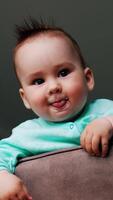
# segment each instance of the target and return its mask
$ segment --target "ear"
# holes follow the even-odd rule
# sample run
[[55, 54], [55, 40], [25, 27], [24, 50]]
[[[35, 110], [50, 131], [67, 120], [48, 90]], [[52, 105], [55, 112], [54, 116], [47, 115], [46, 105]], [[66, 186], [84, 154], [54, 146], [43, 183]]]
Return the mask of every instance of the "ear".
[[27, 99], [23, 88], [20, 88], [19, 91], [20, 96], [24, 104], [27, 109], [31, 109], [30, 105]]
[[89, 91], [92, 91], [94, 87], [94, 76], [92, 70], [88, 67], [87, 66], [84, 70], [85, 78], [86, 78], [87, 86]]

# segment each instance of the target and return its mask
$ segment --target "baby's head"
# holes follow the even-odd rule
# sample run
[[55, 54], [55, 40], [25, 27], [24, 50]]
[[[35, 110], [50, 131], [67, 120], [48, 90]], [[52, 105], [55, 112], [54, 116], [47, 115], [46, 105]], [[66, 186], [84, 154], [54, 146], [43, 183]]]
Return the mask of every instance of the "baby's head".
[[31, 20], [30, 24], [25, 23], [25, 25], [21, 27], [17, 27], [18, 35], [18, 41], [16, 47], [14, 51], [14, 56], [15, 70], [18, 78], [21, 84], [21, 88], [19, 89], [20, 95], [23, 101], [26, 108], [31, 109], [39, 116], [49, 121], [56, 121], [54, 122], [64, 121], [68, 120], [76, 116], [82, 110], [86, 103], [89, 91], [93, 90], [94, 82], [93, 75], [91, 69], [87, 67], [85, 62], [83, 58], [79, 47], [76, 41], [67, 33], [63, 30], [54, 26], [50, 26], [46, 24]]

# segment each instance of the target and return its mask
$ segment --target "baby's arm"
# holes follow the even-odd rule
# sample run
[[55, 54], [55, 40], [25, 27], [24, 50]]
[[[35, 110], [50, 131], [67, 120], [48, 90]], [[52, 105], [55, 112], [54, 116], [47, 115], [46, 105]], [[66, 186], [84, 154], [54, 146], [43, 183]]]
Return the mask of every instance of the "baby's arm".
[[23, 200], [23, 199], [27, 200], [31, 200], [31, 198], [24, 184], [20, 178], [19, 178], [13, 174], [15, 170], [16, 165], [19, 158], [23, 158], [29, 155], [29, 154], [25, 148], [24, 147], [25, 146], [23, 142], [23, 146], [22, 146], [21, 142], [24, 140], [19, 139], [18, 135], [13, 134], [8, 138], [6, 138], [2, 140], [0, 140], [0, 200]]
[[0, 171], [0, 200], [11, 200], [9, 199], [16, 200], [32, 200], [32, 197], [29, 195], [27, 190], [21, 179], [20, 179], [16, 176], [4, 170]]
[[108, 116], [106, 117], [100, 118], [93, 121], [89, 124], [86, 127], [81, 136], [81, 145], [89, 154], [98, 156], [102, 155], [102, 157], [105, 157], [107, 154], [108, 153], [109, 141], [113, 135], [113, 116]]

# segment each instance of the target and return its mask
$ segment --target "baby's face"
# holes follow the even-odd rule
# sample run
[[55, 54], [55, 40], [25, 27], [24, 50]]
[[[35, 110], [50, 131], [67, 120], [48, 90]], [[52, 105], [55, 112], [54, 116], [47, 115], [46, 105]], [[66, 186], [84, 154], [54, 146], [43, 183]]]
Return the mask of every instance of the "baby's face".
[[51, 37], [45, 34], [46, 35], [31, 38], [27, 40], [18, 48], [16, 52], [15, 59], [16, 67], [19, 78], [23, 88], [20, 88], [20, 94], [26, 107], [33, 110], [37, 115], [47, 120], [52, 121], [63, 121], [73, 117], [79, 113], [85, 104], [87, 99], [88, 91], [93, 88], [93, 77], [91, 72], [89, 68], [83, 69], [80, 62], [78, 54], [75, 51], [69, 40], [60, 36], [54, 37], [56, 36]]

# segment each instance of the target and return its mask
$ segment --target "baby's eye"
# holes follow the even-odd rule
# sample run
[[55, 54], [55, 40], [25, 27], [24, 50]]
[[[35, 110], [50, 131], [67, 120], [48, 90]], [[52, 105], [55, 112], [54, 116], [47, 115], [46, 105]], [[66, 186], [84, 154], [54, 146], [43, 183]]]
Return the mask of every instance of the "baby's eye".
[[66, 68], [64, 69], [62, 69], [58, 74], [58, 76], [64, 77], [68, 75], [70, 72], [70, 70]]
[[44, 79], [40, 78], [33, 81], [34, 86], [35, 85], [40, 85], [44, 83]]

